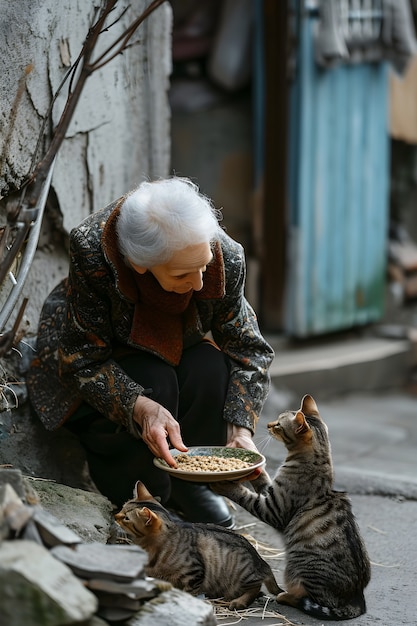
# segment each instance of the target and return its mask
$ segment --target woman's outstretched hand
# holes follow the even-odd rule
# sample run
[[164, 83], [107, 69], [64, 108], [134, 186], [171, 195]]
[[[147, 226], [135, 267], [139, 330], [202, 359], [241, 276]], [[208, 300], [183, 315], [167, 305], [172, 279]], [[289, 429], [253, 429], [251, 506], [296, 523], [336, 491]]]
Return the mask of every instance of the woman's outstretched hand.
[[249, 429], [232, 424], [229, 423], [227, 433], [227, 447], [245, 448], [253, 451], [258, 452], [258, 451], [254, 442], [253, 443], [252, 434]]
[[147, 445], [150, 450], [156, 457], [164, 459], [170, 466], [176, 468], [177, 465], [169, 450], [168, 439], [172, 446], [182, 452], [187, 452], [188, 449], [183, 442], [179, 424], [167, 409], [150, 398], [139, 395], [135, 403], [133, 417], [136, 423], [140, 426], [142, 439]]
[[[244, 427], [240, 427], [233, 424], [228, 424], [227, 447], [243, 448], [259, 452], [252, 438], [252, 434], [250, 430]], [[256, 479], [262, 471], [262, 468], [257, 468], [248, 476], [244, 477], [243, 481], [251, 481]]]

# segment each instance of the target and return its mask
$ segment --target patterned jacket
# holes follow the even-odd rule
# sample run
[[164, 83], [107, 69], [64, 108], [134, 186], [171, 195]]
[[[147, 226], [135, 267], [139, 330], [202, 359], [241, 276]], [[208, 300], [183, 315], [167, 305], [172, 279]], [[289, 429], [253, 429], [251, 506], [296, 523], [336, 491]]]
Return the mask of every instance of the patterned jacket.
[[[131, 433], [135, 430], [132, 424], [133, 409], [137, 396], [144, 392], [143, 387], [128, 376], [114, 359], [126, 351], [151, 349], [136, 342], [132, 323], [141, 324], [134, 312], [138, 294], [133, 272], [125, 263], [118, 249], [115, 225], [124, 197], [86, 218], [70, 235], [70, 261], [68, 278], [57, 286], [47, 298], [42, 309], [37, 338], [37, 353], [27, 374], [27, 385], [31, 402], [46, 428], [51, 431], [61, 426], [84, 400], [110, 419], [124, 425]], [[192, 325], [187, 327], [182, 341], [184, 349], [198, 342], [210, 331], [218, 347], [231, 359], [230, 383], [223, 417], [228, 422], [254, 430], [269, 388], [269, 368], [274, 355], [272, 348], [261, 335], [255, 314], [244, 295], [246, 267], [242, 246], [221, 232], [217, 246], [223, 268], [221, 280], [216, 282], [213, 292], [194, 300], [195, 313]]]

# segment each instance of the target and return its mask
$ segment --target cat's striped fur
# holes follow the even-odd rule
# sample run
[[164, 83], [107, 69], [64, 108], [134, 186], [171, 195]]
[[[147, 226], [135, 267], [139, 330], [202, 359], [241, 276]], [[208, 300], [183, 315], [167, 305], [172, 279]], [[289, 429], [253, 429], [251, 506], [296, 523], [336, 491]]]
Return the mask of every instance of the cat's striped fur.
[[251, 483], [253, 490], [240, 483], [213, 483], [212, 488], [217, 492], [230, 498], [264, 522], [272, 526], [282, 533], [286, 550], [285, 591], [277, 597], [278, 602], [291, 605], [319, 619], [340, 620], [354, 618], [366, 612], [364, 590], [370, 579], [370, 561], [347, 495], [333, 490], [333, 468], [327, 426], [321, 418], [314, 399], [307, 394], [302, 401], [300, 411], [288, 411], [281, 414], [277, 420], [268, 424], [268, 430], [271, 436], [284, 443], [287, 449], [287, 458], [272, 481], [265, 471]]
[[146, 569], [147, 575], [170, 582], [173, 586], [196, 595], [204, 593], [208, 598], [223, 598], [229, 602], [230, 609], [242, 609], [248, 607], [258, 595], [264, 582], [269, 591], [275, 595], [282, 591], [277, 585], [271, 569], [247, 539], [233, 531], [212, 524], [190, 523], [181, 520], [172, 514], [154, 499], [142, 483], [138, 481], [135, 487], [134, 498], [126, 503], [115, 517], [118, 524], [132, 537], [133, 541], [147, 551], [149, 557]]

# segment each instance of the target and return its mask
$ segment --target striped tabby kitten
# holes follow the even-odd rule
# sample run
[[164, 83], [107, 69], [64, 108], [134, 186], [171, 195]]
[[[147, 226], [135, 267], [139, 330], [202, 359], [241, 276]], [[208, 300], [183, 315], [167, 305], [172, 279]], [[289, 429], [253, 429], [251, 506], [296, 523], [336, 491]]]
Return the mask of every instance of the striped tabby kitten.
[[288, 453], [285, 461], [272, 481], [265, 471], [251, 483], [253, 490], [237, 482], [212, 483], [213, 490], [231, 499], [264, 522], [282, 532], [286, 551], [285, 584], [287, 591], [278, 594], [277, 601], [297, 608], [319, 619], [339, 620], [355, 618], [367, 611], [363, 592], [370, 579], [370, 564], [366, 549], [353, 514], [350, 501], [345, 493], [333, 491], [333, 471], [330, 446], [327, 427], [321, 418], [315, 401], [311, 396], [305, 395], [299, 411], [288, 411], [281, 414], [277, 420], [268, 424], [268, 430], [271, 436], [285, 444]]
[[276, 582], [270, 567], [261, 557], [248, 540], [232, 531], [212, 524], [190, 523], [181, 520], [173, 515], [154, 499], [143, 484], [139, 480], [135, 487], [134, 498], [125, 503], [121, 510], [115, 517], [117, 522], [148, 554], [149, 558], [146, 570], [147, 575], [170, 582], [173, 586], [196, 595], [203, 593], [210, 598], [223, 598], [230, 602], [229, 609], [242, 609], [248, 607], [258, 595], [264, 582], [269, 592], [275, 595], [281, 591]]

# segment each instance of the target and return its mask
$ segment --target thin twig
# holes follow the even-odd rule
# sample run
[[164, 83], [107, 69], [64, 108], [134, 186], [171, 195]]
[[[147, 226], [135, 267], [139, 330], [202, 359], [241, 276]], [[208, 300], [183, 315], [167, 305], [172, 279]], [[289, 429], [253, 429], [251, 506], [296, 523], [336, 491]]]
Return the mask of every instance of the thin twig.
[[[128, 42], [142, 22], [157, 8], [167, 0], [153, 0], [144, 12], [127, 28], [111, 46], [104, 52], [101, 55], [93, 64], [93, 70], [95, 71], [108, 63], [125, 49]], [[112, 53], [110, 57], [106, 59], [106, 56], [116, 47], [119, 42], [122, 44]]]
[[[95, 61], [90, 61], [100, 34], [105, 31], [104, 24], [109, 14], [115, 7], [117, 0], [107, 0], [105, 5], [96, 23], [90, 28], [78, 58], [70, 72], [71, 78], [69, 94], [59, 121], [57, 125], [51, 142], [44, 157], [33, 170], [27, 180], [27, 185], [32, 186], [35, 193], [44, 180], [51, 164], [57, 153], [64, 139], [86, 81], [91, 74], [101, 68], [122, 52], [136, 30], [145, 19], [166, 0], [154, 0], [143, 12]], [[78, 75], [75, 79], [76, 69], [80, 69]], [[109, 57], [105, 58], [110, 53]]]
[[24, 312], [28, 302], [28, 298], [24, 298], [21, 304], [20, 308], [13, 325], [12, 329], [4, 334], [0, 335], [0, 357], [1, 357], [8, 353], [12, 349]]

